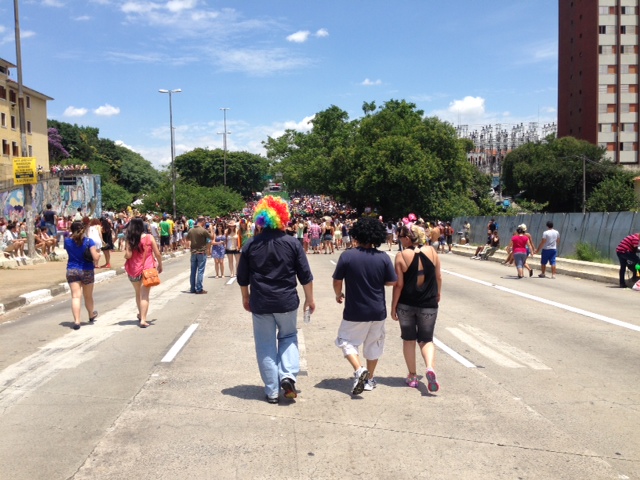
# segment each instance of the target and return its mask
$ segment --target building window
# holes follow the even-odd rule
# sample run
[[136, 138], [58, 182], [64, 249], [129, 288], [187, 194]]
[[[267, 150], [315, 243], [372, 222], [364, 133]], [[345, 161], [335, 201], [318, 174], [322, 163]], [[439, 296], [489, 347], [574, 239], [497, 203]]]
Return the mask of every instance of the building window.
[[603, 133], [611, 133], [612, 131], [612, 125], [610, 124], [599, 124], [599, 131]]
[[599, 46], [599, 53], [602, 54], [613, 54], [617, 52], [615, 52], [615, 48], [614, 46], [606, 45], [603, 45]]
[[607, 85], [599, 85], [599, 93], [603, 94], [606, 93], [607, 93]]
[[605, 6], [601, 6], [599, 7], [598, 7], [600, 16], [601, 15], [607, 15], [609, 12], [609, 8]]
[[629, 93], [638, 93], [638, 85], [636, 84], [632, 84], [634, 85], [629, 85]]
[[608, 65], [607, 68], [607, 74], [616, 74], [617, 72], [617, 66], [615, 65]]
[[607, 91], [606, 93], [614, 94], [617, 93], [617, 89], [616, 85], [608, 85], [607, 87]]
[[630, 111], [630, 105], [628, 104], [621, 104], [620, 107], [620, 113], [629, 113]]
[[603, 25], [600, 25], [599, 28], [599, 34], [606, 34], [607, 32], [607, 27]]
[[27, 95], [26, 98], [26, 107], [27, 109], [31, 109], [31, 100], [30, 96]]
[[6, 140], [2, 140], [2, 154], [7, 156], [11, 155], [10, 154], [9, 142]]
[[621, 53], [624, 54], [636, 54], [638, 51], [638, 46], [636, 45], [625, 45], [621, 46]]
[[631, 15], [635, 14], [635, 7], [631, 6], [625, 6], [621, 7], [621, 14], [626, 15]]
[[16, 93], [15, 91], [10, 89], [9, 92], [9, 99], [11, 103], [17, 103], [17, 98]]
[[16, 128], [16, 117], [12, 115], [11, 118], [11, 127], [14, 131]]
[[614, 104], [607, 104], [607, 113], [616, 113], [616, 105]]
[[28, 145], [28, 155], [29, 157], [33, 157], [33, 149], [32, 145]]
[[4, 113], [0, 113], [0, 126], [6, 128], [7, 124], [6, 123], [6, 114]]
[[634, 142], [620, 142], [620, 151], [633, 151], [634, 149]]
[[598, 113], [602, 114], [606, 114], [607, 112], [607, 104], [599, 104], [598, 109]]
[[629, 93], [629, 85], [621, 85], [620, 88], [620, 92], [623, 93]]
[[599, 65], [599, 74], [607, 74], [608, 65]]
[[622, 66], [621, 64], [621, 73], [624, 74], [636, 74], [637, 72], [637, 67], [638, 66], [634, 65], [623, 64]]
[[4, 86], [0, 86], [0, 99], [2, 100], [6, 100], [7, 98], [7, 91], [5, 87]]
[[625, 123], [621, 125], [622, 131], [627, 132], [634, 132], [635, 130], [635, 124], [633, 123]]
[[12, 142], [12, 156], [17, 157], [19, 157], [19, 152], [18, 143], [16, 142]]
[[32, 126], [31, 121], [30, 121], [25, 122], [27, 123], [26, 127], [27, 129], [27, 133], [30, 134], [32, 133]]

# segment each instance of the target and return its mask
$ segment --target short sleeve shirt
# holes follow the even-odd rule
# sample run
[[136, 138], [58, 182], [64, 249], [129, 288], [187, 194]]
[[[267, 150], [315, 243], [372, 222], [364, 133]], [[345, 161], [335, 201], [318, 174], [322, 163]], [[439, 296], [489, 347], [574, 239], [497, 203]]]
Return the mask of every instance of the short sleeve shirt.
[[557, 241], [559, 237], [559, 232], [554, 229], [549, 229], [544, 232], [542, 236], [546, 241], [543, 247], [543, 250], [548, 250], [557, 249]]
[[343, 319], [349, 321], [381, 321], [387, 318], [387, 312], [385, 294], [385, 284], [397, 281], [397, 276], [390, 258], [387, 254], [374, 248], [368, 249], [359, 247], [345, 251], [340, 257], [332, 278], [336, 280], [344, 280], [346, 284], [345, 295], [345, 305], [343, 313]]

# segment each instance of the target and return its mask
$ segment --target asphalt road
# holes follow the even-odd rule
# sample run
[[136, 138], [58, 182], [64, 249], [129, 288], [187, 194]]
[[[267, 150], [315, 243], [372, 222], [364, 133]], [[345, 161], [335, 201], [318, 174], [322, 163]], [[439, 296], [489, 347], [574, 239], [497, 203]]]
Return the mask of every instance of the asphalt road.
[[[299, 325], [303, 372], [298, 381], [298, 400], [269, 406], [265, 401], [254, 354], [250, 315], [241, 308], [239, 287], [228, 279], [211, 279], [213, 263], [207, 264], [206, 295], [188, 295], [188, 256], [166, 262], [162, 285], [153, 289], [150, 317], [155, 325], [147, 329], [137, 329], [132, 288], [124, 275], [96, 286], [97, 323], [72, 332], [69, 299], [64, 295], [44, 304], [8, 313], [0, 327], [0, 479], [191, 479], [246, 478], [614, 479], [640, 478], [640, 413], [638, 293], [559, 275], [557, 279], [515, 278], [515, 269], [453, 255], [441, 255], [444, 287], [436, 331], [439, 392], [430, 395], [423, 383], [417, 391], [404, 386], [405, 368], [398, 325], [388, 318], [386, 348], [376, 373], [378, 388], [351, 398], [351, 369], [333, 344], [343, 308], [335, 303], [330, 280], [338, 255], [311, 255], [317, 310], [310, 324]], [[181, 349], [171, 347], [190, 334]]]

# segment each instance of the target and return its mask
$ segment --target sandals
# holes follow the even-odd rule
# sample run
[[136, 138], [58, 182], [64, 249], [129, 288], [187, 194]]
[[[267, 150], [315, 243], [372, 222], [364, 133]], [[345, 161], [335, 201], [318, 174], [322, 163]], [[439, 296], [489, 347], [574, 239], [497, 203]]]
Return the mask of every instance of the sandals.
[[92, 323], [94, 323], [96, 320], [98, 316], [98, 311], [93, 310], [93, 316], [89, 318], [89, 322]]

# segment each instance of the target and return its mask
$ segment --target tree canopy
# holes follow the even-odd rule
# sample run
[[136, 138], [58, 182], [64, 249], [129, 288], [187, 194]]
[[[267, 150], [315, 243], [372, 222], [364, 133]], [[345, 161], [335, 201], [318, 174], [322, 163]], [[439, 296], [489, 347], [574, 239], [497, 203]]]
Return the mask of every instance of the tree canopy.
[[362, 209], [366, 207], [374, 208], [386, 217], [395, 218], [413, 210], [431, 218], [450, 218], [457, 215], [477, 215], [493, 207], [487, 196], [491, 182], [488, 176], [480, 174], [466, 159], [466, 144], [458, 139], [454, 127], [434, 117], [424, 117], [424, 113], [413, 104], [402, 100], [390, 100], [377, 110], [373, 102], [363, 104], [364, 118], [350, 121], [347, 113], [334, 105], [316, 114], [312, 121], [312, 130], [306, 133], [289, 130], [277, 138], [270, 138], [264, 142], [268, 159], [274, 162], [273, 169], [281, 174], [289, 188], [305, 192], [325, 193]]
[[[606, 157], [603, 148], [569, 136], [558, 139], [548, 138], [543, 142], [526, 144], [508, 154], [503, 164], [503, 172], [502, 181], [509, 194], [518, 195], [527, 200], [542, 204], [547, 203], [546, 210], [552, 212], [582, 212], [583, 194], [583, 186], [587, 197], [586, 208], [590, 211], [624, 211], [638, 209], [633, 193], [632, 175], [611, 163]], [[587, 181], [583, 183], [583, 167]]]

